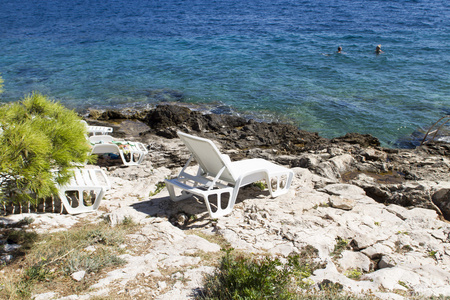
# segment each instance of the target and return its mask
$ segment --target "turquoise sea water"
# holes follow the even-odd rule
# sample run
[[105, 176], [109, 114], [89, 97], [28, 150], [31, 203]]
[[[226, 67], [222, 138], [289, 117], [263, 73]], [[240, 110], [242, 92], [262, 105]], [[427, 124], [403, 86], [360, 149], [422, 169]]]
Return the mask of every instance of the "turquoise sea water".
[[[33, 91], [38, 91], [60, 101], [69, 107], [81, 110], [91, 106], [153, 105], [168, 100], [205, 105], [215, 112], [234, 113], [261, 119], [292, 122], [302, 129], [317, 132], [326, 137], [335, 137], [350, 132], [369, 133], [379, 138], [385, 146], [403, 146], [414, 131], [428, 126], [450, 112], [450, 3], [446, 0], [270, 0], [221, 0], [150, 1], [138, 0], [49, 0], [45, 1], [33, 0], [10, 1], [0, 0], [0, 74], [5, 82], [5, 91], [0, 97], [1, 102], [14, 101]], [[374, 49], [380, 43], [384, 53], [375, 56]], [[337, 46], [342, 46], [344, 53], [335, 54]]]

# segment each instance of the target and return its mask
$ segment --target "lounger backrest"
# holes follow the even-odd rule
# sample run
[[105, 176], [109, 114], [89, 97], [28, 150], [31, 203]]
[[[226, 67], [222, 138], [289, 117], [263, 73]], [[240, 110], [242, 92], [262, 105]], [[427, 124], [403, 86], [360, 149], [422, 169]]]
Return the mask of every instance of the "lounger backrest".
[[225, 170], [220, 177], [220, 179], [230, 183], [236, 183], [236, 178], [232, 171], [230, 164], [230, 160], [226, 156], [222, 155], [216, 146], [211, 140], [190, 135], [182, 132], [178, 132], [177, 134], [191, 152], [196, 160], [199, 164], [203, 171], [207, 172], [211, 176], [215, 177], [221, 169], [225, 166]]

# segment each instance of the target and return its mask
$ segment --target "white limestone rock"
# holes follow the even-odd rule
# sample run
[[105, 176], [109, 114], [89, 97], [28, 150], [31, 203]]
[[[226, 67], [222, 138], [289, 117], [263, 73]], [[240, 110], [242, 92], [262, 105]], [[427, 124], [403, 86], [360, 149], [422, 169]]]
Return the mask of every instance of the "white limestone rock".
[[[149, 159], [143, 165], [130, 168], [113, 168], [106, 172], [114, 187], [108, 191], [98, 211], [88, 214], [73, 215], [51, 214], [23, 214], [16, 218], [31, 217], [35, 219], [34, 225], [39, 232], [64, 230], [80, 222], [99, 222], [108, 214], [113, 224], [119, 224], [128, 216], [143, 227], [127, 237], [126, 254], [120, 256], [127, 261], [126, 265], [110, 272], [92, 286], [86, 295], [72, 295], [73, 299], [82, 299], [94, 296], [107, 297], [112, 290], [123, 290], [140, 275], [158, 284], [159, 288], [149, 291], [144, 287], [137, 287], [129, 292], [136, 296], [144, 293], [153, 299], [185, 299], [191, 297], [193, 290], [201, 286], [201, 279], [204, 272], [213, 272], [214, 266], [204, 266], [199, 252], [219, 252], [219, 246], [173, 225], [168, 220], [179, 212], [186, 215], [195, 214], [197, 219], [185, 229], [200, 227], [207, 234], [220, 234], [233, 248], [254, 253], [269, 253], [286, 256], [309, 245], [317, 249], [320, 257], [316, 260], [328, 262], [326, 269], [316, 270], [309, 280], [318, 284], [326, 280], [342, 284], [345, 290], [357, 293], [371, 290], [382, 299], [396, 299], [401, 296], [388, 292], [397, 289], [406, 290], [405, 285], [415, 292], [425, 295], [450, 295], [450, 224], [438, 220], [436, 211], [422, 208], [409, 209], [396, 205], [384, 205], [367, 196], [362, 188], [355, 185], [338, 183], [339, 170], [345, 170], [353, 164], [352, 160], [341, 151], [330, 150], [330, 153], [310, 154], [301, 162], [310, 164], [309, 168], [292, 168], [295, 174], [291, 188], [287, 194], [271, 200], [268, 192], [249, 188], [241, 189], [235, 207], [230, 215], [211, 222], [203, 202], [194, 198], [176, 203], [170, 201], [166, 188], [150, 198], [149, 192], [154, 191], [156, 183], [177, 172], [166, 168], [153, 169]], [[393, 189], [409, 188], [418, 189], [418, 193], [434, 193], [448, 187], [441, 183], [425, 182], [395, 187]], [[330, 257], [338, 239], [348, 240], [353, 251], [345, 250], [338, 262], [341, 268], [336, 268]], [[358, 281], [345, 277], [345, 269], [372, 270], [370, 259], [380, 260], [375, 272], [366, 274]], [[374, 178], [361, 174], [353, 182], [365, 187], [374, 184]], [[341, 199], [351, 201], [351, 211], [335, 203]], [[171, 277], [161, 270], [175, 268], [179, 275]], [[380, 153], [366, 152], [364, 157], [377, 160]], [[329, 178], [312, 173], [321, 169]], [[170, 141], [170, 147], [179, 147], [180, 142]], [[380, 289], [388, 291], [381, 294]]]
[[352, 210], [356, 203], [356, 201], [355, 199], [351, 199], [339, 196], [337, 196], [333, 195], [329, 197], [329, 203], [331, 206], [331, 207], [344, 210]]
[[354, 159], [352, 155], [348, 154], [341, 154], [343, 155], [336, 156], [330, 159], [329, 161], [334, 164], [335, 167], [337, 171], [341, 174], [347, 172], [350, 168], [354, 161]]
[[192, 299], [192, 291], [196, 289], [201, 288], [202, 284], [203, 276], [206, 274], [210, 274], [214, 271], [214, 267], [202, 266], [197, 268], [191, 269], [184, 272], [181, 279], [177, 281], [167, 293], [155, 297], [155, 299], [162, 300], [187, 299]]
[[317, 186], [317, 184], [321, 184], [325, 179], [317, 175], [312, 173], [309, 169], [303, 168], [291, 168], [294, 173], [294, 175], [293, 182], [300, 187], [302, 191], [309, 191], [314, 190], [315, 186]]
[[32, 296], [31, 298], [34, 300], [44, 300], [55, 299], [57, 297], [57, 293], [55, 292], [48, 292], [46, 293], [45, 293], [33, 295]]
[[349, 251], [345, 250], [347, 251], [343, 251], [341, 257], [338, 261], [339, 265], [344, 269], [342, 270], [361, 270], [365, 272], [369, 272], [373, 267], [372, 263], [368, 257], [362, 253], [358, 252]]
[[373, 293], [373, 295], [382, 300], [405, 300], [405, 297], [402, 296], [398, 294], [394, 293], [377, 292]]
[[324, 187], [323, 190], [328, 193], [328, 194], [333, 195], [341, 196], [346, 198], [358, 200], [366, 196], [365, 191], [361, 188], [353, 185], [347, 184], [332, 184]]
[[75, 272], [71, 274], [71, 276], [75, 281], [79, 281], [83, 280], [84, 276], [85, 278], [86, 272], [85, 270], [81, 270], [76, 272]]
[[383, 255], [386, 255], [393, 252], [393, 249], [381, 243], [377, 243], [364, 249], [361, 252], [368, 256], [370, 259], [374, 259], [379, 258]]
[[354, 293], [362, 293], [370, 291], [375, 289], [376, 285], [369, 281], [355, 281], [347, 277], [338, 271], [334, 263], [328, 258], [326, 268], [322, 269], [316, 270], [313, 274], [309, 279], [318, 284], [324, 281], [329, 281], [335, 283], [341, 284], [344, 288], [344, 290]]
[[362, 280], [371, 280], [375, 284], [381, 287], [391, 291], [396, 290], [408, 290], [404, 285], [408, 287], [412, 287], [420, 284], [421, 280], [419, 275], [411, 271], [398, 267], [391, 268], [387, 268], [375, 271], [375, 272], [363, 275]]
[[397, 263], [393, 257], [392, 255], [382, 255], [381, 258], [378, 263], [378, 268], [381, 269], [388, 268], [392, 268], [396, 266], [397, 264]]
[[20, 246], [22, 245], [16, 244], [9, 244], [7, 243], [3, 245], [3, 251], [6, 252], [11, 252], [16, 250], [22, 247]]

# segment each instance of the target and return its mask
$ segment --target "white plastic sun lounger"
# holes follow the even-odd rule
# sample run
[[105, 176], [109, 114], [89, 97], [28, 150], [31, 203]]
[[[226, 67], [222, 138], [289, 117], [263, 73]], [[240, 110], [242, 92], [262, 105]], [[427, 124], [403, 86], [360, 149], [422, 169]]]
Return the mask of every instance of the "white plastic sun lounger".
[[112, 127], [100, 126], [96, 126], [88, 125], [87, 121], [81, 120], [86, 126], [88, 133], [94, 135], [102, 135], [109, 134], [113, 132], [113, 128]]
[[64, 206], [64, 207], [69, 214], [74, 214], [90, 212], [96, 210], [99, 206], [102, 199], [106, 191], [110, 189], [111, 187], [109, 180], [103, 170], [99, 169], [74, 169], [74, 175], [69, 183], [65, 185], [58, 185], [59, 193], [59, 197]]
[[146, 148], [143, 144], [139, 142], [119, 141], [115, 141], [112, 136], [106, 135], [96, 135], [88, 138], [92, 145], [92, 154], [96, 154], [115, 153], [119, 154], [124, 164], [128, 166], [131, 165], [138, 165], [143, 161], [144, 157], [148, 152]]
[[[253, 159], [231, 162], [230, 158], [226, 155], [221, 154], [217, 147], [210, 140], [178, 132], [178, 135], [191, 152], [191, 156], [180, 173], [175, 179], [165, 180], [170, 197], [173, 201], [179, 201], [195, 195], [203, 198], [211, 218], [221, 217], [231, 213], [237, 197], [240, 188], [251, 183], [263, 180], [267, 183], [271, 197], [276, 197], [287, 192], [290, 187], [294, 173], [289, 169], [263, 159]], [[189, 165], [193, 158], [199, 165], [197, 174], [193, 175], [186, 173], [186, 169]]]

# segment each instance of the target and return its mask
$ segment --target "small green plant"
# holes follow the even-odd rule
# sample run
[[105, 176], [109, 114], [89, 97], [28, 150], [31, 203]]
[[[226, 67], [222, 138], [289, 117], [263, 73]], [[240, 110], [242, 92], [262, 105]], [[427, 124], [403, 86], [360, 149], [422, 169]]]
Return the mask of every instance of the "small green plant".
[[32, 224], [35, 220], [33, 219], [35, 218], [29, 217], [28, 216], [23, 219], [22, 220], [23, 224], [28, 225]]
[[338, 237], [336, 240], [337, 241], [333, 251], [331, 254], [332, 257], [339, 257], [342, 253], [342, 252], [348, 248], [349, 242], [348, 240], [344, 239]]
[[267, 187], [266, 183], [262, 181], [256, 181], [258, 182], [254, 182], [252, 185], [258, 188], [262, 191], [266, 189]]
[[28, 268], [24, 271], [24, 278], [29, 281], [40, 282], [50, 279], [51, 271], [47, 268], [45, 268], [45, 264], [46, 260], [42, 258], [41, 262], [38, 263]]
[[428, 255], [433, 258], [436, 259], [436, 257], [437, 251], [431, 251], [427, 253], [429, 254]]
[[162, 191], [165, 187], [166, 186], [164, 181], [160, 181], [155, 185], [156, 187], [156, 188], [154, 192], [150, 192], [149, 196], [151, 197], [156, 195], [157, 194]]
[[398, 284], [406, 288], [406, 289], [410, 289], [406, 283], [402, 281], [398, 281]]
[[130, 226], [135, 224], [135, 223], [132, 217], [130, 216], [125, 216], [123, 220], [122, 221], [122, 225], [126, 226]]
[[402, 246], [401, 250], [406, 253], [407, 252], [413, 251], [413, 248], [409, 245], [406, 245]]
[[414, 250], [413, 249], [410, 245], [402, 245], [401, 241], [397, 241], [393, 244], [395, 244], [395, 251], [398, 253], [406, 253]]
[[5, 236], [5, 240], [8, 240], [16, 244], [21, 244], [22, 248], [27, 249], [33, 246], [34, 243], [38, 240], [38, 236], [35, 232], [31, 231], [19, 230], [11, 230], [6, 232]]
[[379, 226], [381, 226], [381, 223], [379, 222], [374, 222], [374, 225]]
[[402, 235], [407, 235], [410, 234], [406, 231], [399, 231], [398, 230], [397, 235], [404, 234]]
[[69, 275], [79, 270], [83, 270], [89, 273], [93, 272], [97, 272], [106, 267], [114, 266], [118, 266], [122, 265], [126, 263], [126, 261], [116, 255], [113, 251], [109, 250], [103, 250], [101, 254], [93, 255], [89, 253], [83, 252], [77, 252], [71, 253], [70, 257], [67, 260], [64, 271], [65, 271], [65, 275]]
[[345, 276], [347, 276], [347, 277], [352, 279], [359, 280], [362, 275], [362, 272], [357, 269], [351, 269], [353, 270], [348, 270], [345, 272]]
[[330, 204], [326, 202], [323, 202], [319, 204], [315, 204], [313, 207], [313, 209], [318, 209], [320, 207], [330, 207]]

